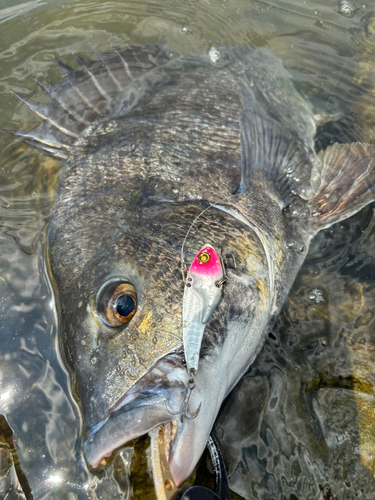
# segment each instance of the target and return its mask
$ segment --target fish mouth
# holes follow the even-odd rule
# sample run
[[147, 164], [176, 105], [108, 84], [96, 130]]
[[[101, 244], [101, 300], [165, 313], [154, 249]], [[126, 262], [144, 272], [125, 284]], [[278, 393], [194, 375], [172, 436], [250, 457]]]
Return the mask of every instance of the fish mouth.
[[[189, 414], [193, 414], [201, 406], [199, 413], [196, 418], [191, 420], [184, 418], [182, 414], [174, 414], [182, 405], [187, 389], [189, 377], [185, 369], [180, 366], [170, 370], [170, 365], [166, 371], [162, 368], [171, 361], [167, 356], [158, 361], [154, 367], [120, 398], [109, 413], [108, 417], [90, 430], [83, 444], [84, 455], [87, 462], [91, 467], [96, 468], [106, 464], [106, 458], [111, 456], [116, 450], [132, 440], [148, 433], [160, 425], [164, 423], [166, 454], [173, 479], [177, 485], [186, 479], [193, 471], [206, 445], [207, 440], [217, 413], [210, 411], [205, 403], [204, 392], [197, 379], [197, 386], [191, 393], [187, 410]], [[161, 373], [159, 380], [155, 381], [155, 375]]]
[[[126, 405], [122, 411], [111, 414], [108, 418], [101, 422], [90, 431], [84, 441], [83, 448], [86, 460], [92, 468], [96, 468], [102, 465], [106, 465], [106, 458], [110, 457], [116, 450], [130, 441], [150, 432], [154, 428], [164, 423], [169, 431], [169, 435], [172, 436], [172, 428], [174, 436], [178, 427], [177, 420], [171, 420], [171, 416], [162, 405], [157, 404], [154, 398], [146, 398], [129, 405]], [[165, 450], [168, 458], [171, 454], [171, 450], [173, 438], [168, 440], [169, 447]]]

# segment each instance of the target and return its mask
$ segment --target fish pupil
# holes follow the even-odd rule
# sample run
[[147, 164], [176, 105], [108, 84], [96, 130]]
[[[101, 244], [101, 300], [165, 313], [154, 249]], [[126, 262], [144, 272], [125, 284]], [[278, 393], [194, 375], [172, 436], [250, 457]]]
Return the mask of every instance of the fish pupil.
[[128, 316], [134, 311], [135, 305], [134, 299], [129, 295], [123, 295], [118, 298], [116, 306], [116, 310], [119, 315], [123, 317], [127, 317]]

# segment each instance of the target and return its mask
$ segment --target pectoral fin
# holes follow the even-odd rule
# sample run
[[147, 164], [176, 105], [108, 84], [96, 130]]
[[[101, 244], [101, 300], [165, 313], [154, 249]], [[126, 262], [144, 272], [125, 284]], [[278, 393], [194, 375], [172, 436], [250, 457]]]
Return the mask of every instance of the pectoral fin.
[[298, 135], [289, 131], [278, 117], [274, 116], [257, 98], [252, 89], [243, 88], [242, 93], [242, 108], [240, 116], [241, 132], [241, 191], [246, 191], [253, 181], [254, 175], [259, 174], [270, 181], [276, 189], [284, 206], [288, 205], [296, 194], [305, 199], [310, 198], [313, 193], [310, 187], [310, 181], [312, 165], [311, 156], [307, 153], [299, 139]]
[[315, 166], [312, 177], [312, 186], [315, 194], [313, 198], [312, 215], [315, 222], [314, 226], [316, 230], [324, 229], [336, 223], [353, 215], [365, 206], [375, 200], [375, 146], [361, 143], [354, 143], [350, 144], [334, 144], [318, 154], [319, 163]]

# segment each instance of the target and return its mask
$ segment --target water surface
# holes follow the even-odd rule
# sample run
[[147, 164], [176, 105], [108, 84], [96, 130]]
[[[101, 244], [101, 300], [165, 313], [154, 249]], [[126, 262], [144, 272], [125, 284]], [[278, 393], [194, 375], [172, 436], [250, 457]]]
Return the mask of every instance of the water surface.
[[[372, 205], [351, 219], [322, 233], [315, 241], [280, 316], [257, 360], [226, 402], [215, 429], [228, 464], [232, 490], [246, 499], [372, 499], [375, 488], [374, 364], [375, 358], [374, 303], [375, 263], [374, 259], [375, 229]], [[317, 143], [318, 150], [334, 141], [374, 141], [375, 11], [370, 2], [275, 0], [266, 2], [245, 0], [137, 1], [36, 1], [20, 2], [0, 1], [0, 128], [29, 129], [39, 122], [10, 91], [44, 100], [32, 77], [56, 83], [61, 77], [54, 56], [75, 67], [74, 54], [95, 60], [95, 50], [110, 51], [112, 45], [120, 47], [157, 41], [180, 52], [197, 53], [209, 50], [215, 44], [241, 44], [265, 46], [281, 59], [292, 74], [296, 86], [314, 102], [317, 115], [340, 121], [320, 127]], [[60, 327], [58, 299], [46, 260], [46, 226], [61, 166], [58, 162], [46, 158], [8, 136], [0, 135], [0, 302], [0, 414], [5, 415], [11, 427], [19, 460], [35, 499], [101, 499], [154, 498], [147, 463], [147, 439], [140, 440], [135, 447], [125, 447], [106, 471], [92, 474], [86, 468], [81, 451], [82, 423], [79, 408], [69, 389], [69, 377], [59, 354], [57, 337]], [[210, 484], [212, 477], [203, 458], [197, 472], [199, 480]], [[14, 491], [7, 499], [23, 497]]]

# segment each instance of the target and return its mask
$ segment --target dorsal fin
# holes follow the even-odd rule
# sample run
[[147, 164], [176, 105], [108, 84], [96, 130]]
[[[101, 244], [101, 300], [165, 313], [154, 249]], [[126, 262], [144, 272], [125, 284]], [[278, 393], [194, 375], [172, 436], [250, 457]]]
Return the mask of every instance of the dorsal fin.
[[45, 122], [33, 132], [14, 132], [5, 130], [31, 146], [39, 149], [44, 153], [59, 159], [66, 158], [69, 154], [69, 149], [82, 134], [96, 119], [108, 117], [115, 107], [114, 103], [118, 100], [121, 104], [122, 112], [126, 113], [127, 99], [121, 100], [121, 94], [126, 95], [126, 88], [145, 73], [160, 66], [177, 57], [179, 55], [158, 44], [151, 44], [140, 47], [130, 47], [124, 51], [116, 49], [111, 53], [101, 53], [97, 61], [86, 61], [81, 57], [76, 58], [81, 70], [75, 70], [56, 58], [64, 78], [57, 85], [52, 85], [35, 80], [37, 84], [50, 98], [50, 104], [38, 103], [17, 95], [17, 97]]

